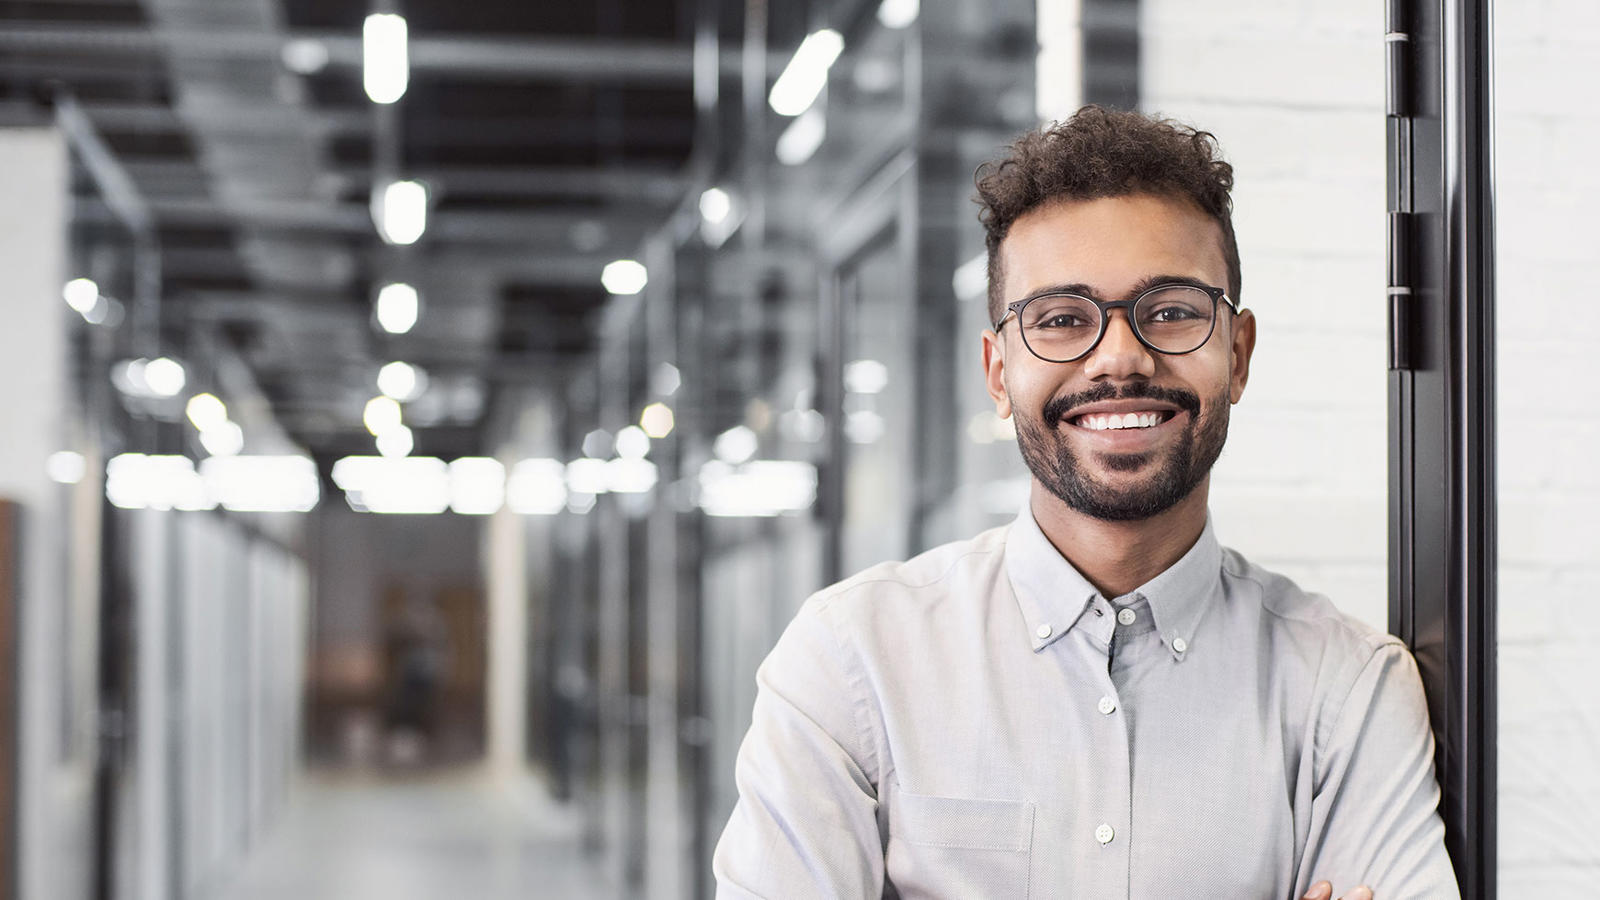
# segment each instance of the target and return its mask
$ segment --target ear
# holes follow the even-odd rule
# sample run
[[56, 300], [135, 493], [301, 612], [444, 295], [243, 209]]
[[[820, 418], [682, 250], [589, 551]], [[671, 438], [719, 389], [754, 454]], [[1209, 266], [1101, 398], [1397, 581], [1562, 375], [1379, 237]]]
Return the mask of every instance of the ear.
[[1003, 340], [993, 329], [986, 329], [982, 335], [983, 347], [982, 352], [985, 371], [986, 388], [996, 407], [996, 414], [1003, 419], [1011, 416], [1011, 407], [1004, 381], [1004, 349]]
[[1250, 363], [1256, 340], [1256, 321], [1253, 311], [1245, 308], [1234, 316], [1230, 332], [1231, 354], [1230, 381], [1230, 402], [1235, 404], [1240, 401], [1248, 380]]

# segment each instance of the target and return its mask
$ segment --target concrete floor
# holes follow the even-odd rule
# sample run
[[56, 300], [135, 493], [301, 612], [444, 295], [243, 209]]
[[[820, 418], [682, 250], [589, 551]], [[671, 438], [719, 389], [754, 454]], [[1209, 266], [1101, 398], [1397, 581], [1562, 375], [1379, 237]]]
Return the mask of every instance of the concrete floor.
[[565, 900], [616, 900], [618, 895], [605, 887], [598, 861], [582, 852], [576, 811], [550, 801], [541, 787], [527, 778], [491, 779], [477, 769], [436, 774], [400, 776], [315, 772], [305, 775], [285, 816], [264, 839], [218, 900], [484, 900], [554, 898]]

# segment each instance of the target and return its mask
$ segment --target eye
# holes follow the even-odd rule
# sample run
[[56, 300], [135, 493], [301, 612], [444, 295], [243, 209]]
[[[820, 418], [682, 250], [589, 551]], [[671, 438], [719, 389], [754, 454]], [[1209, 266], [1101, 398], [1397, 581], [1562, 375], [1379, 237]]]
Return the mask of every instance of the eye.
[[1035, 328], [1068, 328], [1081, 327], [1091, 324], [1074, 313], [1059, 313], [1035, 324]]
[[1173, 323], [1196, 320], [1203, 317], [1196, 310], [1182, 305], [1168, 305], [1151, 311], [1146, 317], [1147, 321], [1155, 323]]
[[1028, 304], [1025, 309], [1024, 326], [1031, 330], [1047, 330], [1054, 331], [1092, 329], [1098, 326], [1098, 310], [1089, 302], [1081, 298], [1066, 296], [1062, 297], [1043, 297]]

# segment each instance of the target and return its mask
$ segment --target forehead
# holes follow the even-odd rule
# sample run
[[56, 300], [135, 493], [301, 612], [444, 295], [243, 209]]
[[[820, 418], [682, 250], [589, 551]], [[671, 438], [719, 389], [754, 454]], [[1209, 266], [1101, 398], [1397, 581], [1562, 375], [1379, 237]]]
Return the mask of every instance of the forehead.
[[1084, 284], [1110, 297], [1120, 296], [1135, 283], [1152, 275], [1187, 275], [1218, 285], [1227, 284], [1220, 226], [1196, 206], [1185, 201], [1151, 194], [1137, 194], [1128, 196], [1057, 202], [1022, 215], [1013, 223], [1001, 245], [1005, 300], [1016, 300], [1040, 289], [1067, 284]]

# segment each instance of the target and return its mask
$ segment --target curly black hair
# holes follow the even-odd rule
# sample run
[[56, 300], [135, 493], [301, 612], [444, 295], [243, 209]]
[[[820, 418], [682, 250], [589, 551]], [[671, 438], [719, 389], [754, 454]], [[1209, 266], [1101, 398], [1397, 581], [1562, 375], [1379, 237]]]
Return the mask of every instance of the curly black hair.
[[1233, 166], [1221, 159], [1215, 136], [1177, 122], [1088, 104], [1071, 117], [1019, 137], [1010, 147], [1007, 157], [980, 165], [975, 177], [988, 254], [989, 308], [991, 322], [1003, 313], [1001, 244], [1016, 219], [1033, 210], [1059, 200], [1088, 200], [1148, 193], [1190, 200], [1219, 224], [1228, 276], [1227, 294], [1237, 301], [1241, 287], [1239, 255], [1231, 217]]

